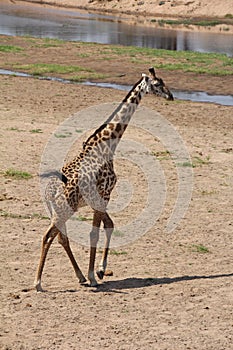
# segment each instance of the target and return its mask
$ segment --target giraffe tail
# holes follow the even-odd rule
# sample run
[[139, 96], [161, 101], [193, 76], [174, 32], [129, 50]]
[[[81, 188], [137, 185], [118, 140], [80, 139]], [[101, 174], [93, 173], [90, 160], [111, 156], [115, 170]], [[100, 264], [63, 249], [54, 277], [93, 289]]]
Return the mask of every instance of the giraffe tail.
[[61, 172], [54, 170], [56, 171], [51, 171], [41, 174], [40, 173], [40, 177], [45, 178], [54, 177], [54, 176], [59, 178], [64, 184], [67, 184], [68, 180], [66, 176]]

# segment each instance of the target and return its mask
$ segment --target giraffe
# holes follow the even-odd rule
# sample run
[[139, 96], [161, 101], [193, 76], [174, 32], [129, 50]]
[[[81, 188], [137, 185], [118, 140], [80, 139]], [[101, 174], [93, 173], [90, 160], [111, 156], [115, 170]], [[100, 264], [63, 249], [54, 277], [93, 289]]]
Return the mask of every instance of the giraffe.
[[66, 231], [66, 222], [80, 207], [88, 205], [93, 209], [93, 213], [92, 228], [90, 234], [90, 253], [88, 273], [88, 278], [92, 287], [97, 286], [94, 270], [96, 251], [101, 223], [102, 221], [106, 235], [104, 248], [98, 271], [96, 273], [99, 279], [103, 279], [107, 265], [107, 260], [111, 236], [115, 225], [107, 212], [107, 206], [110, 199], [110, 195], [117, 181], [113, 165], [113, 157], [117, 146], [132, 116], [140, 102], [144, 94], [151, 93], [169, 100], [173, 100], [173, 95], [165, 85], [162, 79], [156, 76], [154, 68], [149, 68], [149, 75], [143, 74], [139, 81], [135, 84], [117, 108], [101, 126], [94, 131], [83, 144], [83, 147], [78, 155], [70, 162], [62, 167], [61, 172], [53, 172], [52, 176], [49, 180], [45, 195], [47, 205], [51, 215], [51, 223], [43, 237], [40, 259], [35, 281], [35, 287], [37, 291], [43, 291], [41, 284], [41, 278], [47, 254], [50, 247], [55, 237], [58, 236], [58, 241], [64, 248], [72, 264], [80, 284], [87, 282], [72, 253]]

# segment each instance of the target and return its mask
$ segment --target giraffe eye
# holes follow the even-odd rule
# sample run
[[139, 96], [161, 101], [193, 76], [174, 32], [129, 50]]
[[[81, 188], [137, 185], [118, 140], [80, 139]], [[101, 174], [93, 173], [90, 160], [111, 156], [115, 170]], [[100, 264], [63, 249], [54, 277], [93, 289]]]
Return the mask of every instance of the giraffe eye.
[[156, 81], [154, 84], [154, 86], [158, 87], [162, 84], [161, 83], [160, 81]]

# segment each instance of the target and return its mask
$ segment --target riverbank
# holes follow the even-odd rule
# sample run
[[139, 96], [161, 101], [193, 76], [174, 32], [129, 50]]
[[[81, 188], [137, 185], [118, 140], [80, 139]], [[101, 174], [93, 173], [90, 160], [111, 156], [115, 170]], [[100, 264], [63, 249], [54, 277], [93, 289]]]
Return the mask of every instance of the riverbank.
[[126, 0], [120, 1], [114, 0], [110, 1], [74, 0], [3, 0], [2, 3], [7, 4], [13, 8], [26, 3], [30, 6], [53, 6], [63, 8], [69, 8], [73, 10], [83, 10], [108, 14], [116, 16], [115, 20], [121, 20], [133, 25], [138, 25], [158, 27], [173, 29], [179, 29], [192, 31], [222, 32], [228, 34], [233, 34], [233, 4], [231, 0], [227, 0], [223, 4], [216, 0], [211, 1], [206, 0], [198, 1], [171, 1], [146, 0], [144, 1]]
[[43, 4], [49, 4], [57, 6], [82, 8], [81, 7], [91, 10], [91, 9], [112, 11], [122, 13], [126, 13], [154, 15], [176, 16], [209, 17], [223, 17], [230, 14], [233, 15], [233, 4], [231, 0], [225, 0], [223, 3], [218, 0], [196, 0], [192, 1], [182, 0], [167, 0], [163, 1], [157, 0], [120, 0], [122, 1], [114, 0], [109, 1], [99, 0], [29, 0], [25, 0], [25, 1]]
[[0, 58], [0, 65], [2, 69], [25, 72], [35, 75], [49, 75], [79, 81], [88, 80], [130, 85], [134, 83], [135, 77], [149, 68], [147, 67], [153, 66], [157, 69], [158, 73], [162, 75], [169, 86], [173, 89], [197, 91], [204, 91], [211, 94], [228, 95], [233, 95], [233, 78], [231, 62], [231, 58], [225, 56], [225, 55], [188, 52], [157, 50], [133, 47], [126, 47], [114, 45], [107, 45], [91, 43], [71, 42], [49, 39], [44, 39], [25, 37], [16, 37], [0, 35], [2, 46], [2, 50]]

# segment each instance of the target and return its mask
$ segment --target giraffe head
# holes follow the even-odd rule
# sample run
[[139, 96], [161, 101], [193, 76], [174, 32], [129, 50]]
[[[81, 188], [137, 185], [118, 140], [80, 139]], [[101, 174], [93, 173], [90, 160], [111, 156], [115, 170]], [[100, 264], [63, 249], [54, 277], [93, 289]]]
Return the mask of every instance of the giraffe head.
[[162, 79], [156, 76], [155, 70], [153, 67], [148, 69], [150, 74], [149, 77], [150, 79], [149, 90], [148, 92], [164, 98], [168, 100], [174, 100], [173, 96], [169, 89], [167, 88]]

